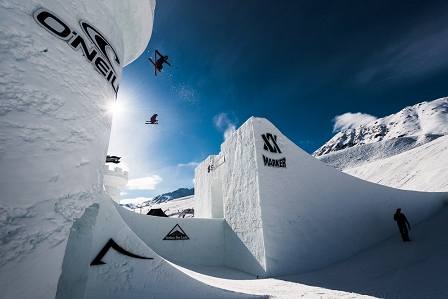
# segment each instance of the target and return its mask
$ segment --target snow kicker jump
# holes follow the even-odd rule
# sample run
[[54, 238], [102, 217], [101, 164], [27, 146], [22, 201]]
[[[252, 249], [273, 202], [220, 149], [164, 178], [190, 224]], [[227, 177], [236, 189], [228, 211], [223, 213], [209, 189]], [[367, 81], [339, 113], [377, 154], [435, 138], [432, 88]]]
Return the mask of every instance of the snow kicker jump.
[[341, 172], [319, 161], [306, 153], [287, 138], [266, 119], [252, 117], [247, 121], [221, 145], [221, 151], [218, 155], [210, 156], [195, 169], [195, 217], [204, 218], [223, 218], [250, 254], [243, 260], [255, 262], [250, 267], [236, 259], [225, 259], [226, 266], [252, 273], [264, 277], [270, 277], [305, 272], [321, 268], [346, 258], [397, 233], [392, 216], [397, 207], [401, 207], [407, 211], [406, 215], [416, 223], [422, 221], [440, 209], [448, 197], [448, 193], [437, 193], [406, 191], [387, 187], [361, 180]]

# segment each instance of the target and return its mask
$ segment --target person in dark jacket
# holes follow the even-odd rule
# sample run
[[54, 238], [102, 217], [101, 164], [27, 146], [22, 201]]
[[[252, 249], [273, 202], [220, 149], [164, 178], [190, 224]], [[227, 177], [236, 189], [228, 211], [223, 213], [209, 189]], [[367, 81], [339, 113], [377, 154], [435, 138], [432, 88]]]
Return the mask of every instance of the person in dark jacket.
[[[394, 213], [394, 219], [397, 223], [401, 236], [402, 236], [403, 242], [410, 241], [408, 234], [408, 227], [410, 231], [411, 229], [410, 225], [406, 217], [402, 212], [401, 214], [401, 208], [398, 208], [396, 211], [395, 215]], [[406, 225], [407, 223], [407, 227]]]
[[155, 114], [151, 117], [150, 122], [150, 124], [158, 124], [158, 120], [156, 119], [158, 115], [159, 114]]
[[171, 66], [169, 62], [166, 60], [168, 60], [168, 56], [166, 55], [164, 56], [157, 51], [159, 50], [156, 50], [156, 53], [161, 57], [155, 61], [157, 62], [155, 63], [158, 70], [161, 71], [163, 68], [163, 63], [165, 63], [170, 66]]

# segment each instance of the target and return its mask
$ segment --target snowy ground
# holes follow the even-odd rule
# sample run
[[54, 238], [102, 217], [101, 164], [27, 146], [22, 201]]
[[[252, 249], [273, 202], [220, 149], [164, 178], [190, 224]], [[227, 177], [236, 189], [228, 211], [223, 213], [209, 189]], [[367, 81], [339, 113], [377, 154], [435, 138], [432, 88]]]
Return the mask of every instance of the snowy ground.
[[411, 242], [403, 244], [401, 237], [397, 235], [358, 254], [348, 259], [317, 271], [272, 279], [255, 279], [251, 276], [225, 268], [201, 267], [189, 267], [190, 270], [183, 270], [197, 279], [214, 286], [239, 292], [263, 295], [268, 295], [272, 298], [416, 298], [448, 298], [448, 281], [446, 268], [448, 264], [448, 207], [445, 207], [431, 218], [417, 225], [413, 226], [410, 232]]
[[[206, 267], [183, 264], [174, 265], [189, 275], [204, 283], [224, 289], [244, 293], [259, 295], [268, 295], [272, 298], [288, 299], [293, 298], [448, 298], [448, 283], [446, 266], [448, 266], [448, 206], [444, 208], [429, 219], [415, 226], [409, 218], [412, 228], [410, 232], [411, 242], [403, 244], [397, 230], [397, 235], [381, 243], [369, 248], [350, 258], [320, 270], [302, 274], [266, 279], [259, 279], [249, 274], [223, 267]], [[157, 205], [171, 210], [183, 207], [193, 207], [195, 198], [192, 196]], [[395, 225], [392, 219], [391, 214], [391, 225]]]
[[448, 153], [448, 136], [444, 136], [428, 143], [397, 155], [353, 168], [344, 170], [344, 172], [353, 176], [379, 184], [402, 189], [409, 190], [432, 192], [448, 192], [448, 159], [446, 158]]

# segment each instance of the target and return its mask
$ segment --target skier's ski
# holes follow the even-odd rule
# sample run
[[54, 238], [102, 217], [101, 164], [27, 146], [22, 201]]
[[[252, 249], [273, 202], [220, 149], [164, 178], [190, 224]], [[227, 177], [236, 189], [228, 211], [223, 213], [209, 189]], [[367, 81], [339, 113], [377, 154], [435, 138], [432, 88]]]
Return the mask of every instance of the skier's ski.
[[149, 57], [150, 62], [154, 65], [155, 69], [154, 73], [155, 71], [155, 76], [157, 76], [157, 71], [161, 72], [161, 71], [157, 66], [155, 62], [150, 58]]

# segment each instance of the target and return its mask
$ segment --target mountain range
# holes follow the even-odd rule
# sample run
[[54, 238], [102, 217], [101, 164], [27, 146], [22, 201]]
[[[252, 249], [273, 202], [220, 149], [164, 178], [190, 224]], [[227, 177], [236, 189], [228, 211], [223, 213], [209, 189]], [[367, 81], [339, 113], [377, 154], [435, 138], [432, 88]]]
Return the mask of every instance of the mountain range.
[[158, 204], [180, 198], [189, 196], [194, 195], [194, 188], [179, 188], [177, 190], [159, 195], [149, 200], [143, 202], [137, 205], [132, 203], [122, 204], [121, 203], [122, 206], [132, 210], [139, 208], [150, 206], [156, 204]]
[[448, 99], [447, 97], [428, 102], [424, 102], [411, 106], [406, 107], [397, 113], [376, 120], [366, 125], [361, 125], [355, 128], [339, 132], [332, 138], [322, 146], [315, 151], [312, 155], [323, 162], [340, 170], [352, 168], [368, 163], [393, 156], [423, 145], [436, 139], [448, 134]]

